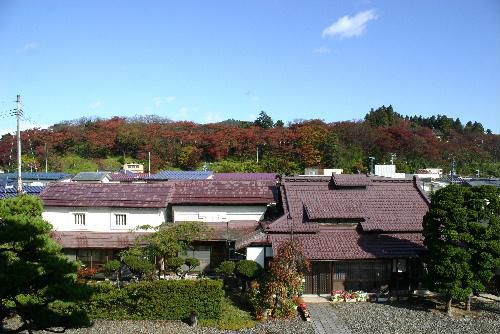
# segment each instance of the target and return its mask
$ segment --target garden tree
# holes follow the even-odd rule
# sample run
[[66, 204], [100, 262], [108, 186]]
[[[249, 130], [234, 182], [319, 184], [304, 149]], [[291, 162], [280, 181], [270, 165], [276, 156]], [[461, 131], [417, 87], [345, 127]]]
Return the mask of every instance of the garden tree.
[[[274, 313], [278, 312], [287, 317], [287, 310], [286, 306], [292, 304], [291, 297], [302, 293], [302, 283], [305, 273], [309, 272], [310, 268], [310, 264], [305, 256], [302, 245], [298, 241], [289, 239], [280, 244], [276, 255], [272, 260], [270, 266], [270, 276], [268, 280], [265, 284], [265, 288], [264, 297], [272, 307]], [[285, 309], [278, 310], [279, 307], [283, 307]]]
[[172, 224], [165, 224], [159, 228], [159, 230], [144, 239], [148, 243], [147, 250], [150, 255], [157, 256], [159, 275], [161, 272], [161, 264], [168, 264], [169, 259], [175, 258], [187, 253], [186, 252], [194, 240], [201, 240], [205, 238], [209, 232], [209, 228], [205, 223], [191, 222], [183, 222], [185, 223]]
[[153, 279], [153, 274], [155, 267], [151, 259], [155, 257], [148, 253], [148, 248], [137, 245], [134, 245], [128, 249], [120, 252], [120, 256], [124, 264], [130, 269], [132, 273], [139, 275], [141, 278], [145, 276], [150, 279]]
[[451, 185], [436, 192], [433, 196], [429, 212], [424, 216], [424, 243], [428, 250], [425, 261], [428, 269], [428, 276], [430, 287], [443, 294], [446, 299], [446, 310], [450, 315], [452, 299], [463, 300], [469, 297], [471, 293], [483, 291], [486, 285], [492, 278], [496, 269], [500, 264], [500, 189], [486, 186], [474, 188], [470, 188], [457, 185]]
[[78, 264], [68, 259], [61, 251], [61, 246], [50, 237], [52, 226], [42, 219], [42, 203], [38, 198], [24, 195], [14, 198], [0, 201], [0, 333], [3, 321], [9, 314], [16, 314], [21, 317], [23, 324], [19, 331], [26, 330], [31, 333], [36, 329], [41, 329], [53, 327], [70, 327], [89, 324], [89, 320], [85, 312], [77, 306], [76, 302], [89, 297], [87, 288], [76, 283]]
[[174, 258], [169, 258], [166, 263], [167, 267], [168, 268], [176, 273], [176, 275], [183, 279], [195, 268], [200, 265], [200, 261], [198, 259], [194, 258], [172, 257]]
[[256, 262], [252, 260], [242, 260], [237, 263], [235, 272], [237, 273], [238, 277], [242, 280], [243, 284], [243, 287], [246, 288], [246, 285], [249, 280], [258, 277], [262, 272], [262, 267]]
[[108, 277], [110, 277], [114, 274], [116, 274], [116, 278], [118, 287], [120, 287], [120, 272], [122, 264], [119, 260], [111, 260], [106, 263], [103, 268], [105, 273]]
[[273, 126], [273, 122], [272, 118], [266, 113], [267, 112], [261, 111], [258, 116], [254, 123], [257, 126], [266, 129], [272, 128]]
[[230, 286], [230, 281], [234, 276], [236, 265], [234, 261], [230, 261], [228, 260], [220, 263], [220, 264], [215, 270], [217, 274], [222, 276], [224, 280], [224, 285], [226, 289], [229, 284]]

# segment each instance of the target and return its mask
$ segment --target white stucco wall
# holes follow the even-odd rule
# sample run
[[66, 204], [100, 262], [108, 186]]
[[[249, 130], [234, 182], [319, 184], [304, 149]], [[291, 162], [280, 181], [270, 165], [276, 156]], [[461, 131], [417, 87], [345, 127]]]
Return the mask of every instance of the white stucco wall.
[[[132, 208], [82, 207], [44, 207], [43, 218], [53, 225], [55, 231], [84, 231], [107, 232], [127, 232], [134, 229], [138, 226], [147, 225], [158, 226], [165, 221], [165, 209], [151, 208], [152, 209]], [[85, 213], [85, 225], [79, 225], [75, 224], [75, 213]], [[126, 215], [126, 225], [116, 225], [116, 214], [122, 214]]]
[[271, 257], [273, 256], [272, 247], [266, 246], [255, 246], [253, 247], [247, 247], [246, 252], [246, 259], [254, 261], [258, 263], [264, 268], [265, 262], [265, 257]]
[[264, 254], [265, 247], [248, 247], [247, 250], [247, 254], [246, 259], [248, 260], [252, 260], [258, 263], [263, 267], [264, 267], [264, 263], [265, 253]]
[[188, 205], [184, 206], [180, 205], [174, 205], [172, 208], [173, 218], [174, 222], [181, 222], [185, 221], [198, 222], [220, 222], [240, 220], [253, 221], [259, 221], [263, 219], [267, 207], [266, 205], [252, 206], [194, 206]]

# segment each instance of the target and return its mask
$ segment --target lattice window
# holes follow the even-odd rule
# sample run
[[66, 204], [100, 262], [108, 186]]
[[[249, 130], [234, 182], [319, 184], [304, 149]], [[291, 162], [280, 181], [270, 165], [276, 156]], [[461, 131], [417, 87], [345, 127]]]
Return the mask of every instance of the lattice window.
[[126, 218], [126, 214], [115, 214], [115, 225], [118, 226], [125, 226], [127, 225]]
[[83, 213], [74, 213], [74, 221], [75, 225], [80, 225], [85, 226], [85, 214]]

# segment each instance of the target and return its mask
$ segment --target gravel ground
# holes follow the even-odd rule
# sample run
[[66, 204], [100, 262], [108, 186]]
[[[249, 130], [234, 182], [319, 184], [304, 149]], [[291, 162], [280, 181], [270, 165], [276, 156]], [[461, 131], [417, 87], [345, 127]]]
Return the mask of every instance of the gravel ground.
[[[199, 327], [193, 328], [184, 323], [176, 321], [96, 321], [92, 327], [68, 330], [64, 333], [90, 334], [88, 333], [125, 334], [131, 333], [150, 334], [162, 333], [165, 334], [186, 334], [190, 333], [199, 334], [218, 334], [222, 333], [227, 334], [235, 333], [252, 334], [274, 334], [283, 333], [306, 334], [314, 334], [314, 330], [309, 322], [306, 322], [299, 318], [288, 320], [273, 320], [258, 323], [255, 328], [236, 331], [224, 331], [213, 328], [205, 327]], [[11, 329], [21, 325], [13, 319], [8, 324]], [[42, 330], [40, 333], [49, 333]]]
[[364, 303], [332, 303], [332, 308], [353, 334], [364, 333], [380, 333], [417, 334], [421, 333], [432, 334], [451, 333], [455, 334], [492, 333], [496, 334], [500, 333], [500, 302], [490, 303], [485, 304], [476, 302], [473, 305], [473, 312], [464, 316], [464, 312], [456, 312], [461, 314], [450, 317], [428, 305], [409, 302], [401, 302], [388, 304]]

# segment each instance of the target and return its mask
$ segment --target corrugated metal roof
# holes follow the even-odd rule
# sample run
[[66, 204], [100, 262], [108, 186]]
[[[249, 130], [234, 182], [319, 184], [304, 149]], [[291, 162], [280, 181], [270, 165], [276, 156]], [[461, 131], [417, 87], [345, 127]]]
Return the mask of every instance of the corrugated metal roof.
[[212, 175], [212, 171], [160, 171], [158, 174], [151, 175], [151, 179], [158, 180], [156, 179], [167, 180], [200, 180], [207, 179]]
[[[9, 185], [5, 186], [5, 185], [0, 186], [0, 199], [7, 198], [9, 198], [17, 196], [17, 184], [12, 184], [14, 185]], [[38, 196], [43, 191], [45, 187], [43, 186], [23, 186], [23, 193], [30, 195]]]
[[[55, 181], [63, 179], [68, 178], [72, 175], [66, 173], [52, 172], [47, 173], [41, 172], [22, 172], [20, 177], [24, 180], [48, 180], [46, 181], [53, 180]], [[9, 179], [16, 180], [17, 178], [17, 173], [0, 173], [0, 180]]]
[[278, 175], [274, 173], [214, 173], [213, 176], [213, 180], [229, 180], [233, 181], [236, 180], [245, 181], [256, 180], [273, 181], [277, 179]]

